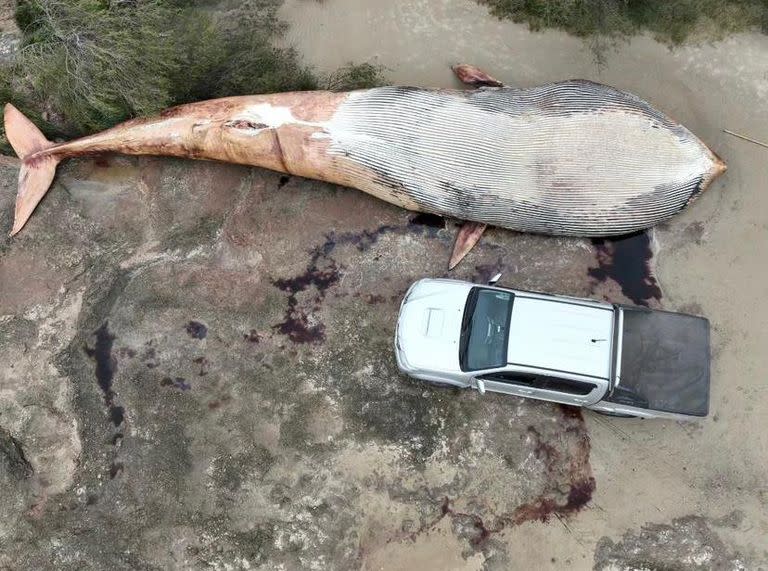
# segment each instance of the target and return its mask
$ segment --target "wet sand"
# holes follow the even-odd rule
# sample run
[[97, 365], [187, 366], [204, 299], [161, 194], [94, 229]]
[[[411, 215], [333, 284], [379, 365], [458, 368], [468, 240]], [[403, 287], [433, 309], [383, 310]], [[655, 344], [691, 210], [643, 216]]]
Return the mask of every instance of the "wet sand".
[[[535, 523], [508, 529], [500, 535], [514, 568], [590, 568], [600, 561], [595, 548], [649, 524], [670, 524], [677, 517], [692, 516], [712, 522], [732, 516], [717, 532], [740, 552], [762, 561], [768, 548], [768, 435], [761, 424], [768, 410], [768, 322], [766, 250], [768, 239], [768, 150], [721, 132], [725, 128], [768, 141], [768, 35], [739, 35], [718, 43], [671, 49], [647, 37], [639, 37], [609, 53], [606, 67], [599, 69], [584, 42], [559, 32], [530, 33], [526, 26], [493, 20], [484, 8], [465, 0], [420, 1], [330, 0], [323, 2], [287, 0], [280, 14], [292, 25], [288, 37], [310, 64], [328, 72], [347, 62], [373, 61], [384, 65], [392, 83], [456, 88], [449, 66], [459, 62], [474, 63], [510, 85], [528, 86], [575, 77], [599, 81], [636, 93], [691, 129], [728, 163], [729, 171], [684, 212], [655, 232], [658, 250], [655, 263], [662, 294], [661, 307], [705, 314], [712, 322], [713, 368], [710, 416], [698, 424], [611, 419], [587, 413], [597, 490], [588, 509], [566, 522]], [[371, 568], [398, 568], [406, 561], [422, 560], [429, 549], [427, 540], [387, 547], [387, 558], [372, 556]], [[433, 552], [462, 551], [458, 538], [449, 547], [450, 532], [435, 531]], [[445, 568], [476, 568], [475, 556]], [[505, 277], [506, 284], [514, 286], [514, 276]]]

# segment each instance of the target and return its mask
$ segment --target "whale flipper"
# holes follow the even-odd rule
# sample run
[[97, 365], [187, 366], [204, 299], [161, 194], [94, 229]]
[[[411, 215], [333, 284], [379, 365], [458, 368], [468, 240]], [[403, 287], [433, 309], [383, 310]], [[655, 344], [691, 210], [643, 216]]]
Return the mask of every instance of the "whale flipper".
[[466, 64], [457, 64], [452, 66], [452, 70], [459, 80], [468, 85], [476, 87], [503, 87], [503, 83], [499, 81], [484, 71], [472, 65]]
[[480, 239], [487, 226], [483, 223], [472, 222], [466, 221], [458, 232], [456, 237], [452, 254], [449, 262], [448, 269], [451, 270], [468, 254]]

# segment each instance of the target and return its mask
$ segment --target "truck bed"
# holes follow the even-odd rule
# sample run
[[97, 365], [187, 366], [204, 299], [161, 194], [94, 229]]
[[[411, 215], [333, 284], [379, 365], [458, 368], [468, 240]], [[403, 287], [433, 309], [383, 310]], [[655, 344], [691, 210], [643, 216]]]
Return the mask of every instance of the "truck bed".
[[710, 360], [709, 323], [707, 319], [690, 315], [625, 306], [621, 306], [623, 310], [622, 345], [620, 379], [605, 401], [653, 410], [695, 416], [707, 416], [709, 406]]

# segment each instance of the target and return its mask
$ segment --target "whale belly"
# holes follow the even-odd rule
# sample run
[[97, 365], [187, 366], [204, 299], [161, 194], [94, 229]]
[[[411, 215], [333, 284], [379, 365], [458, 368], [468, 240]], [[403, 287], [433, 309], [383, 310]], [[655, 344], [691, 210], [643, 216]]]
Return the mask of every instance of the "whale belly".
[[387, 87], [351, 93], [326, 126], [329, 152], [335, 157], [333, 168], [344, 169], [347, 183], [405, 207], [522, 231], [580, 236], [617, 235], [649, 227], [677, 213], [720, 172], [719, 161], [692, 133], [635, 96], [603, 85], [585, 81], [569, 81], [527, 89], [496, 88], [473, 91], [435, 91], [411, 88]]

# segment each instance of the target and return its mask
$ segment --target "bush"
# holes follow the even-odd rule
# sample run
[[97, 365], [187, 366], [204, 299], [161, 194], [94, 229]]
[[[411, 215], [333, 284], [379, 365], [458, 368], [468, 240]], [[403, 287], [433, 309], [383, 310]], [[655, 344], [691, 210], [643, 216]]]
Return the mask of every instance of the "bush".
[[154, 112], [170, 101], [170, 75], [177, 64], [172, 30], [168, 26], [174, 21], [174, 12], [157, 0], [151, 0], [128, 5], [116, 3], [114, 7], [96, 0], [28, 0], [21, 4], [19, 19], [25, 38], [17, 63], [19, 89], [46, 104], [50, 115], [61, 120], [65, 127], [80, 131], [100, 129], [132, 115]]
[[238, 3], [238, 7], [206, 17], [195, 7], [182, 12], [182, 24], [178, 32], [178, 39], [182, 49], [180, 71], [174, 78], [173, 96], [176, 103], [231, 95], [317, 89], [318, 83], [311, 69], [301, 63], [300, 59], [293, 49], [275, 47], [275, 42], [285, 30], [285, 24], [276, 17], [280, 2], [273, 0], [247, 0]]
[[729, 33], [751, 29], [758, 29], [768, 33], [768, 1], [764, 0], [477, 0], [482, 4], [487, 5], [493, 14], [500, 18], [508, 18], [518, 22], [527, 22], [531, 29], [558, 28], [580, 37], [588, 37], [598, 35], [615, 39], [624, 38], [632, 34], [645, 31], [652, 32], [659, 40], [672, 44], [679, 44], [694, 36], [710, 39], [722, 37]]
[[384, 75], [384, 67], [379, 65], [368, 63], [356, 64], [351, 62], [340, 68], [326, 77], [323, 83], [323, 88], [332, 91], [345, 91], [380, 86], [385, 84]]
[[[20, 0], [15, 17], [23, 34], [22, 47], [14, 62], [0, 67], [0, 103], [10, 101], [31, 117], [49, 137], [72, 137], [101, 130], [130, 117], [151, 114], [171, 105], [221, 96], [316, 89], [323, 83], [339, 88], [354, 88], [382, 84], [380, 68], [367, 64], [346, 66], [323, 82], [303, 63], [293, 49], [276, 47], [276, 41], [286, 29], [276, 15], [281, 0], [247, 0], [235, 3], [232, 9], [213, 8], [203, 0]], [[10, 151], [0, 128], [0, 153]]]

